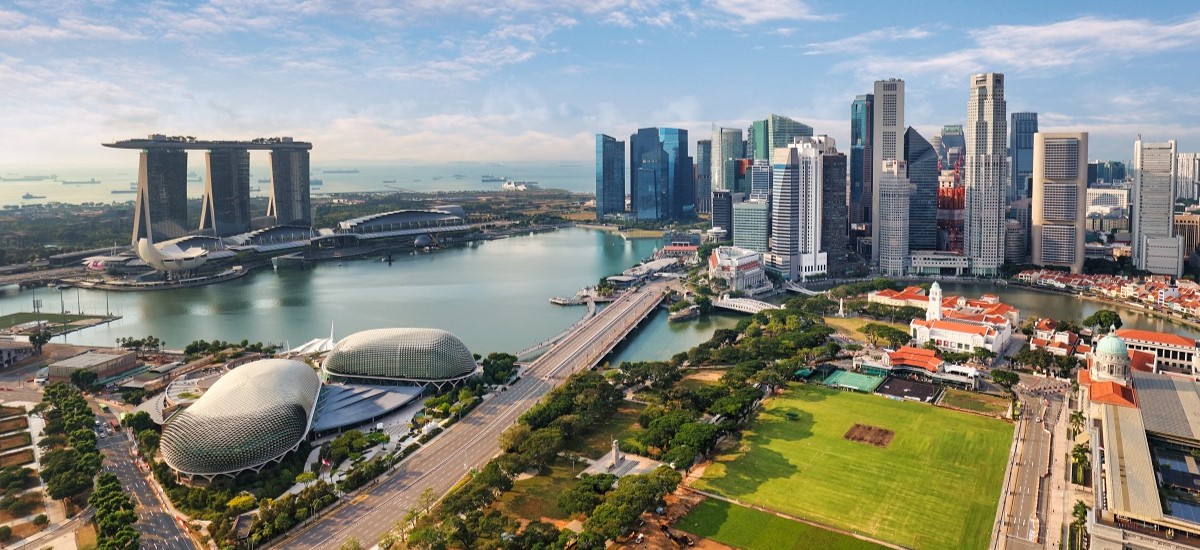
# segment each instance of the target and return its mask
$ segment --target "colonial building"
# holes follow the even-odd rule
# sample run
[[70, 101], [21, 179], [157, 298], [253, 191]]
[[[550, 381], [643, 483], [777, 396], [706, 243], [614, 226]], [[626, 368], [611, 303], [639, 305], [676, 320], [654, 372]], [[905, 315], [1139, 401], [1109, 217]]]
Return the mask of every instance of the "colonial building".
[[734, 247], [717, 247], [711, 254], [708, 260], [709, 275], [711, 279], [723, 279], [730, 290], [748, 292], [752, 294], [761, 289], [770, 289], [770, 284], [763, 269], [761, 253], [755, 251]]
[[910, 334], [919, 347], [931, 341], [941, 350], [969, 353], [981, 348], [997, 354], [1002, 353], [1012, 334], [1014, 323], [1010, 316], [1018, 313], [1016, 309], [1001, 303], [993, 296], [986, 295], [978, 301], [970, 301], [959, 298], [943, 301], [940, 285], [935, 282], [929, 290], [927, 311], [925, 320], [915, 319], [910, 322]]

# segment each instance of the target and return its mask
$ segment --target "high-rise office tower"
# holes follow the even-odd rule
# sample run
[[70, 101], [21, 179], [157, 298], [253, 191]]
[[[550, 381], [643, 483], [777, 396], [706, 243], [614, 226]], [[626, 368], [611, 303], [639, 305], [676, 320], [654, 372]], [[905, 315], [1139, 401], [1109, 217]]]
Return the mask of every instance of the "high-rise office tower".
[[828, 145], [822, 153], [821, 228], [821, 250], [826, 253], [827, 271], [831, 276], [839, 277], [844, 275], [847, 267], [849, 218], [847, 199], [847, 158], [845, 154], [838, 152], [832, 139], [828, 139]]
[[711, 213], [712, 185], [711, 176], [712, 140], [697, 140], [694, 169], [695, 183], [696, 213]]
[[771, 166], [768, 160], [754, 160], [752, 164], [746, 169], [745, 184], [747, 188], [748, 194], [751, 199], [761, 199], [765, 200], [769, 199], [771, 179]]
[[[904, 81], [896, 79], [875, 82], [872, 120], [873, 126], [872, 151], [873, 180], [872, 187], [872, 243], [878, 242], [880, 236], [874, 222], [878, 221], [880, 214], [880, 194], [878, 188], [880, 177], [879, 168], [885, 160], [905, 160], [903, 136], [905, 130], [904, 107]], [[872, 246], [872, 265], [879, 265], [879, 246]]]
[[743, 193], [747, 190], [735, 188], [735, 181], [736, 161], [744, 157], [744, 149], [741, 130], [736, 128], [720, 128], [714, 127], [712, 134], [712, 145], [713, 149], [711, 160], [712, 181], [714, 189], [723, 189]]
[[1195, 199], [1200, 198], [1200, 153], [1177, 153], [1177, 172], [1176, 199]]
[[909, 207], [909, 250], [933, 251], [937, 249], [937, 203], [940, 172], [938, 168], [938, 159], [934, 148], [914, 128], [908, 127], [904, 134], [904, 147], [907, 175], [910, 184]]
[[1004, 98], [1004, 76], [998, 72], [972, 75], [967, 114], [964, 188], [965, 186], [965, 253], [970, 259], [972, 273], [977, 276], [993, 277], [999, 275], [1004, 259], [1005, 236], [1005, 196], [1010, 180], [1007, 176], [1007, 131], [1006, 102]]
[[1033, 231], [1033, 198], [1022, 198], [1008, 204], [1006, 215], [1006, 233], [1013, 225], [1014, 220], [1019, 230], [1019, 235], [1006, 235], [1005, 254], [1005, 260], [1010, 263], [1017, 264], [1027, 263], [1031, 247], [1030, 243]]
[[812, 127], [787, 117], [771, 113], [766, 119], [752, 122], [750, 129], [754, 160], [767, 160], [773, 163], [773, 152], [779, 148], [786, 147], [799, 137], [813, 137]]
[[249, 173], [250, 159], [249, 151], [243, 148], [224, 147], [212, 149], [206, 153], [207, 177], [202, 204], [202, 210], [199, 229], [214, 236], [223, 237], [248, 232], [251, 228]]
[[833, 147], [833, 140], [823, 136], [799, 139], [787, 146], [775, 149], [772, 166], [771, 213], [768, 267], [792, 280], [801, 279], [825, 273], [827, 266], [827, 256], [821, 247], [822, 169], [822, 156], [825, 150]]
[[607, 215], [624, 213], [625, 201], [625, 143], [605, 134], [596, 134], [596, 220], [603, 220]]
[[1031, 257], [1034, 265], [1069, 267], [1072, 273], [1082, 273], [1084, 261], [1085, 229], [1086, 214], [1088, 133], [1051, 133], [1039, 132], [1034, 135], [1033, 166]]
[[871, 211], [873, 175], [873, 159], [872, 142], [874, 135], [872, 116], [874, 98], [873, 94], [857, 95], [851, 106], [851, 122], [849, 170], [850, 174], [850, 222], [856, 224], [871, 223]]
[[[1173, 264], [1180, 264], [1182, 253], [1173, 233], [1173, 218], [1175, 183], [1177, 172], [1177, 146], [1174, 140], [1163, 143], [1153, 143], [1143, 142], [1140, 137], [1136, 142], [1132, 170], [1134, 175], [1131, 233], [1133, 261], [1137, 268], [1159, 274], [1179, 275], [1179, 269]], [[1177, 246], [1175, 252], [1171, 252], [1170, 247], [1173, 240]]]
[[1033, 137], [1038, 131], [1038, 125], [1037, 112], [1013, 112], [1011, 116], [1009, 143], [1009, 156], [1011, 160], [1011, 184], [1007, 194], [1008, 202], [1031, 196], [1029, 185], [1033, 171]]
[[768, 252], [768, 240], [770, 224], [770, 214], [769, 203], [766, 199], [756, 198], [741, 202], [732, 203], [732, 222], [734, 234], [733, 241], [734, 246], [753, 250], [764, 253]]
[[695, 201], [694, 192], [693, 159], [688, 153], [688, 131], [672, 128], [643, 128], [630, 137], [631, 167], [631, 200], [638, 220], [680, 220], [693, 218]]
[[312, 226], [312, 211], [310, 193], [310, 155], [308, 149], [296, 148], [271, 149], [270, 156], [272, 180], [267, 215], [275, 218], [276, 225], [289, 225]]
[[718, 228], [724, 230], [726, 234], [725, 240], [731, 240], [735, 237], [735, 233], [733, 225], [732, 210], [733, 206], [736, 202], [741, 202], [741, 194], [734, 193], [730, 191], [717, 189], [712, 191], [712, 214], [711, 219], [713, 228]]
[[909, 194], [910, 186], [906, 173], [905, 160], [883, 160], [878, 176], [879, 205], [874, 226], [879, 236], [873, 240], [873, 249], [879, 255], [879, 274], [886, 276], [903, 276], [906, 272], [909, 255]]
[[148, 238], [152, 242], [160, 242], [185, 236], [189, 231], [187, 208], [187, 153], [183, 148], [157, 147], [141, 151], [132, 243], [136, 247], [139, 238]]
[[942, 159], [942, 169], [953, 169], [959, 165], [965, 152], [965, 137], [962, 125], [945, 125], [942, 130], [941, 137], [944, 156]]

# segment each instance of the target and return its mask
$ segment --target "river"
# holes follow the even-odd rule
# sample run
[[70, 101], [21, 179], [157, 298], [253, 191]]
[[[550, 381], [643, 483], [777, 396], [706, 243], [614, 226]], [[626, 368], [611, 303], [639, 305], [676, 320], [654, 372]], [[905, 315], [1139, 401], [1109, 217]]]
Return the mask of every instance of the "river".
[[[662, 243], [656, 239], [627, 240], [601, 231], [573, 228], [553, 232], [484, 242], [413, 256], [398, 256], [392, 266], [378, 261], [327, 262], [306, 270], [259, 271], [237, 280], [198, 288], [136, 293], [47, 288], [21, 290], [14, 286], [0, 288], [0, 314], [32, 310], [32, 299], [42, 299], [43, 311], [77, 310], [77, 302], [85, 313], [104, 313], [106, 307], [123, 318], [115, 322], [66, 335], [66, 343], [112, 346], [118, 337], [157, 336], [176, 349], [194, 340], [264, 341], [294, 346], [332, 332], [339, 338], [361, 330], [388, 327], [435, 327], [457, 334], [476, 354], [497, 351], [515, 352], [556, 334], [582, 317], [585, 308], [556, 306], [547, 301], [554, 295], [569, 296], [582, 286], [594, 284], [600, 277], [621, 271], [648, 256]], [[667, 323], [665, 311], [652, 315], [635, 334], [617, 349], [612, 361], [662, 360], [708, 339], [716, 329], [733, 327], [742, 316], [734, 313], [716, 313], [685, 323]], [[1078, 320], [1107, 305], [1068, 296], [986, 284], [945, 283], [944, 293], [974, 297], [990, 292], [1021, 309], [1022, 315]], [[1126, 326], [1200, 337], [1200, 333], [1129, 309], [1120, 309]]]

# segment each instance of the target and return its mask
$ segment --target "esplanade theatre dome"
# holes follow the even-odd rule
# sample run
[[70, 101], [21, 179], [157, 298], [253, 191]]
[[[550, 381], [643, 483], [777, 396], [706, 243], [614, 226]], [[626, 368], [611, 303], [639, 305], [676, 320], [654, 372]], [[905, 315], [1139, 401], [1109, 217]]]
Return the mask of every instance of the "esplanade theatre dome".
[[337, 343], [322, 364], [323, 371], [332, 376], [378, 382], [394, 381], [399, 382], [440, 384], [465, 379], [476, 371], [477, 365], [469, 349], [454, 335], [444, 330], [425, 328], [389, 328], [364, 331], [350, 335]]
[[265, 464], [277, 460], [298, 447], [310, 428], [321, 384], [317, 373], [305, 363], [286, 359], [266, 359], [249, 363], [235, 368], [221, 378], [191, 406], [174, 416], [165, 424], [161, 441], [161, 450], [166, 463], [183, 476], [211, 478], [221, 475], [233, 476], [244, 470], [259, 470]]

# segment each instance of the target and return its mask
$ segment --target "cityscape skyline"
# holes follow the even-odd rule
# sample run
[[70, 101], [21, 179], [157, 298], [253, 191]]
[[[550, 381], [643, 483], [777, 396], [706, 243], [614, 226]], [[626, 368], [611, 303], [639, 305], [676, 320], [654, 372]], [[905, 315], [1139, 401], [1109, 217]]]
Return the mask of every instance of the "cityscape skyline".
[[[1185, 151], [1200, 140], [1200, 126], [1188, 106], [1196, 100], [1186, 59], [1200, 47], [1200, 15], [1181, 2], [1161, 9], [1176, 16], [1150, 18], [1117, 3], [1074, 6], [1018, 4], [984, 22], [956, 9], [904, 10], [877, 5], [856, 9], [783, 0], [762, 4], [717, 0], [702, 3], [654, 2], [629, 6], [531, 2], [482, 8], [468, 3], [421, 4], [399, 9], [382, 4], [342, 8], [330, 2], [280, 3], [265, 7], [218, 1], [140, 10], [126, 5], [49, 7], [26, 4], [0, 9], [0, 73], [13, 85], [0, 92], [0, 113], [18, 129], [0, 142], [10, 154], [5, 166], [122, 164], [120, 156], [94, 146], [119, 136], [158, 133], [307, 135], [322, 143], [319, 161], [583, 160], [590, 156], [596, 131], [620, 136], [628, 127], [676, 127], [706, 139], [713, 125], [743, 129], [767, 112], [787, 116], [848, 144], [847, 106], [875, 80], [898, 77], [907, 83], [906, 122], [928, 137], [944, 125], [963, 124], [961, 80], [979, 71], [1009, 74], [1009, 112], [1036, 111], [1043, 131], [1089, 131], [1092, 159], [1130, 160], [1129, 142], [1139, 133], [1152, 141], [1178, 140]], [[791, 71], [766, 71], [761, 90], [747, 96], [742, 80], [707, 79], [688, 62], [664, 66], [658, 74], [670, 89], [649, 81], [637, 94], [623, 86], [648, 49], [721, 63], [791, 63]], [[800, 76], [803, 88], [783, 84]]]

